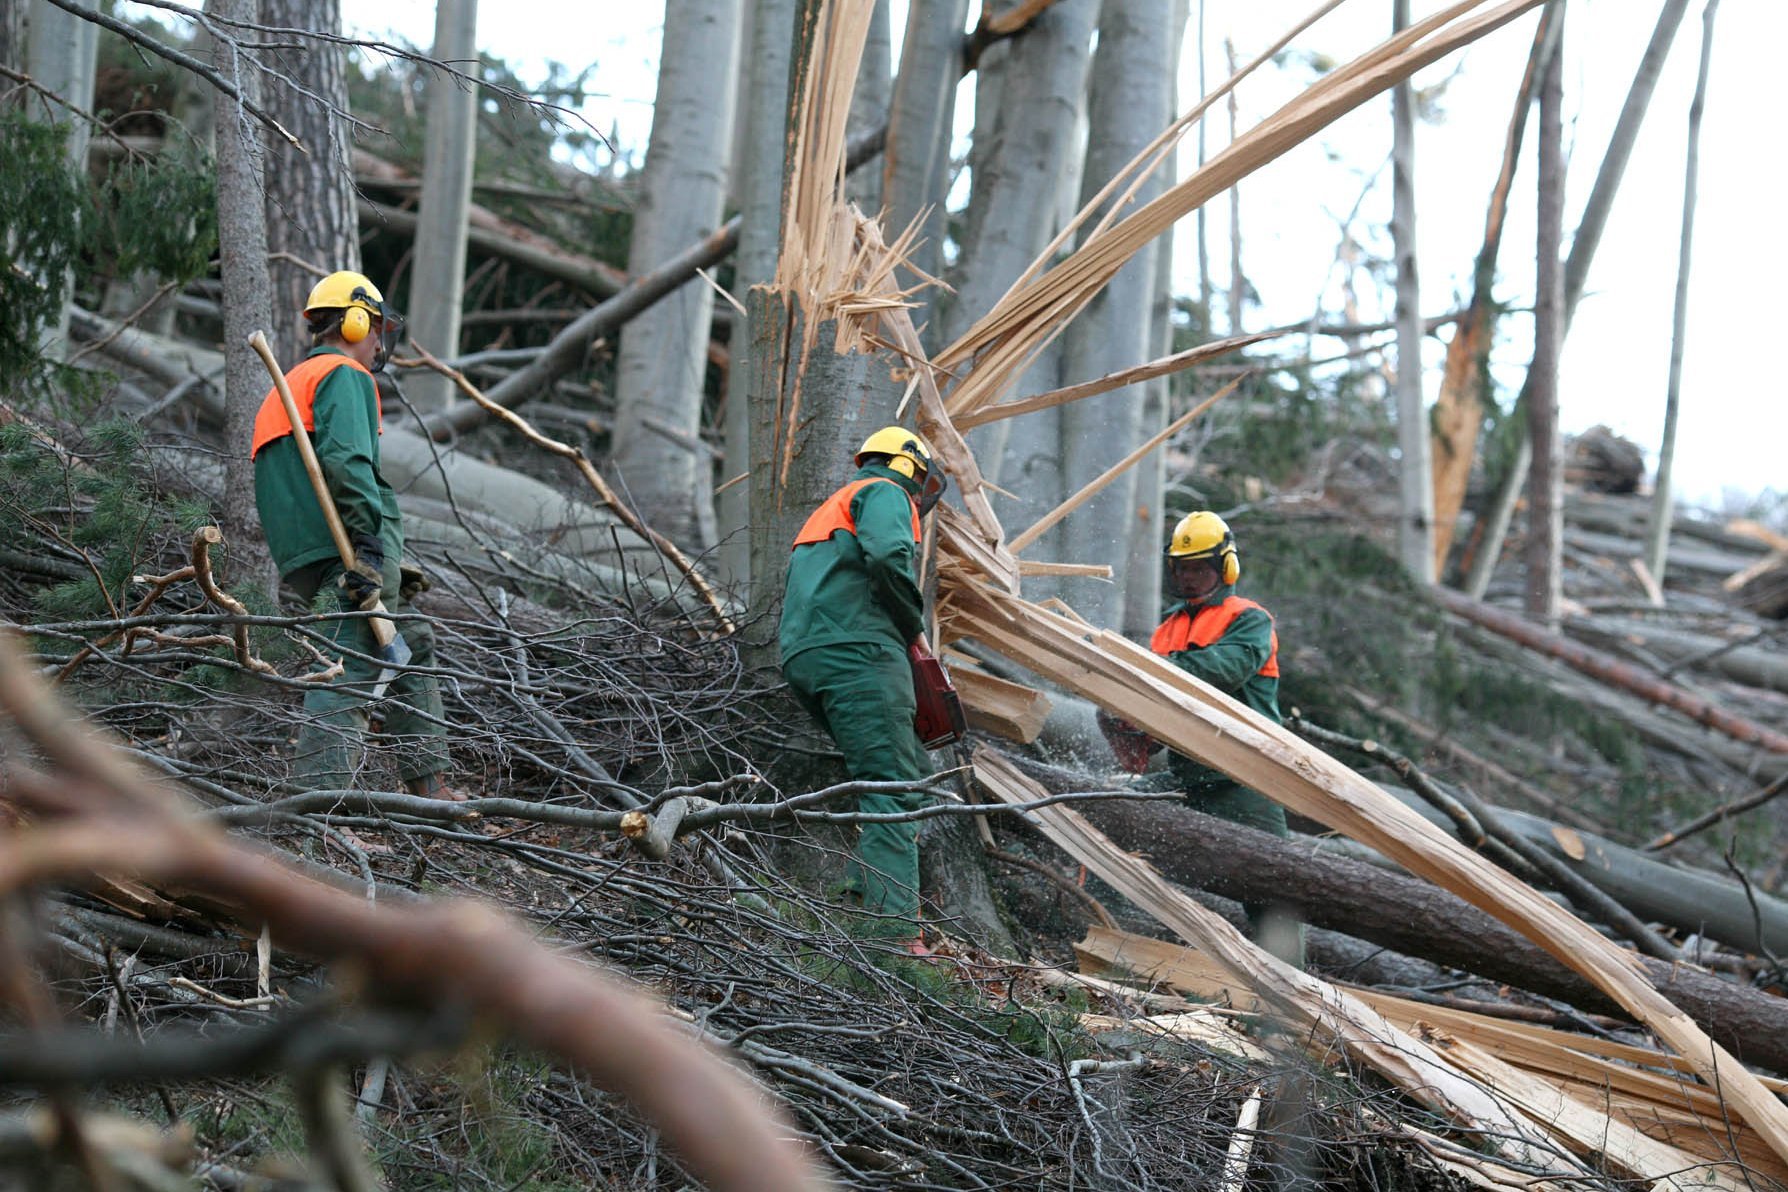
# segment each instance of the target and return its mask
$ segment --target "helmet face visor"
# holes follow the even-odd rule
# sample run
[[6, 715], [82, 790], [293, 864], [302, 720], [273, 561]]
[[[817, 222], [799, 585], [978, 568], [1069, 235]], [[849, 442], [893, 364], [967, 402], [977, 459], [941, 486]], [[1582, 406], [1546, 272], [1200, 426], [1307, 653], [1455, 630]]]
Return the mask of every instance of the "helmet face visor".
[[921, 517], [930, 512], [941, 499], [948, 487], [948, 478], [946, 474], [934, 468], [926, 471], [921, 486], [921, 491], [917, 503], [918, 511]]
[[382, 304], [377, 326], [379, 343], [371, 368], [375, 373], [383, 370], [388, 362], [392, 353], [400, 342], [406, 329], [403, 317], [394, 309], [387, 304]]
[[1213, 554], [1189, 557], [1170, 557], [1168, 561], [1169, 567], [1169, 586], [1174, 595], [1182, 600], [1197, 601], [1207, 598], [1222, 584], [1222, 572], [1217, 557]]

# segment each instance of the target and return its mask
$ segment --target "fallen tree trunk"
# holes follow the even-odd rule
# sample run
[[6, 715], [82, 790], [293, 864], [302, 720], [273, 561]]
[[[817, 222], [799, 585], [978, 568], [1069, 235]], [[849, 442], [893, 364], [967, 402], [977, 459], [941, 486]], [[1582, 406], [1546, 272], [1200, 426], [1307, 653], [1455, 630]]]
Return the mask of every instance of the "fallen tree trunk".
[[[1316, 852], [1307, 840], [1287, 840], [1176, 806], [1149, 801], [1090, 801], [1079, 808], [1084, 816], [1122, 848], [1142, 854], [1172, 880], [1239, 900], [1282, 899], [1299, 904], [1308, 923], [1567, 1002], [1588, 1012], [1626, 1016], [1613, 1001], [1527, 939], [1456, 896], [1419, 879], [1387, 871], [1367, 863]], [[1690, 966], [1636, 957], [1658, 990], [1746, 1063], [1788, 1074], [1788, 1002]]]
[[1567, 620], [1564, 627], [1568, 634], [1602, 642], [1639, 638], [1646, 650], [1675, 670], [1681, 666], [1709, 670], [1742, 685], [1788, 694], [1788, 657], [1780, 651], [1657, 625], [1633, 618], [1576, 617]]
[[1683, 713], [1703, 725], [1743, 742], [1779, 754], [1788, 754], [1788, 736], [1732, 714], [1673, 685], [1657, 680], [1614, 658], [1550, 632], [1511, 613], [1490, 606], [1443, 587], [1430, 589], [1444, 609], [1542, 654], [1558, 660], [1595, 679]]

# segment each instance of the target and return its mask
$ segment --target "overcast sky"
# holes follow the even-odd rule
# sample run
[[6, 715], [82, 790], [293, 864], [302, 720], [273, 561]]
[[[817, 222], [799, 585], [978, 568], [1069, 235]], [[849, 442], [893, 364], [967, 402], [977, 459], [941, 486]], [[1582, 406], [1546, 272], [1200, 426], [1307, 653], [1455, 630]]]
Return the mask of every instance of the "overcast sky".
[[[1704, 126], [1677, 475], [1679, 494], [1710, 503], [1725, 489], [1788, 489], [1788, 373], [1762, 354], [1788, 252], [1772, 150], [1782, 142], [1771, 83], [1788, 35], [1788, 5], [1778, 0], [1726, 0], [1719, 12]], [[1681, 212], [1687, 114], [1701, 38], [1701, 0], [1696, 0], [1677, 37], [1571, 332], [1563, 360], [1562, 417], [1567, 432], [1606, 422], [1654, 453], [1662, 425]], [[1262, 301], [1244, 315], [1248, 327], [1274, 325], [1309, 317], [1321, 298], [1338, 307], [1338, 222], [1374, 177], [1355, 235], [1389, 253], [1389, 98], [1373, 101], [1242, 184], [1243, 270]], [[1481, 237], [1486, 203], [1535, 20], [1531, 14], [1416, 78], [1418, 88], [1444, 84], [1437, 121], [1418, 127], [1418, 230], [1423, 306], [1430, 314], [1452, 309], [1465, 287]], [[663, 8], [653, 3], [568, 5], [556, 0], [484, 0], [478, 44], [529, 77], [548, 59], [597, 68], [586, 118], [642, 158], [649, 133]], [[1566, 30], [1567, 237], [1574, 225], [1659, 7], [1653, 0], [1572, 0]], [[1207, 77], [1214, 87], [1223, 77], [1223, 39], [1231, 36], [1244, 62], [1309, 12], [1310, 0], [1252, 0], [1248, 5], [1212, 4], [1207, 21]], [[1512, 307], [1532, 305], [1534, 234], [1532, 124], [1504, 244], [1497, 295]], [[1388, 33], [1389, 3], [1353, 0], [1306, 33], [1295, 46], [1345, 61]], [[432, 38], [432, 0], [387, 0], [373, 9], [350, 8], [349, 22], [365, 33], [390, 33], [426, 47]], [[1243, 131], [1295, 94], [1312, 76], [1296, 67], [1262, 70], [1238, 91]], [[1530, 344], [1531, 323], [1519, 314], [1506, 319], [1492, 368], [1507, 391], [1519, 385]], [[1209, 204], [1212, 267], [1218, 287], [1227, 284], [1228, 201]], [[1176, 241], [1175, 278], [1182, 294], [1198, 290], [1190, 218]], [[1190, 28], [1180, 86], [1184, 104], [1199, 94]], [[1430, 398], [1437, 389], [1444, 344], [1430, 339], [1426, 356]], [[1227, 141], [1227, 117], [1218, 110], [1207, 137], [1213, 151]], [[958, 103], [959, 130], [972, 112], [972, 86], [965, 84]], [[904, 21], [904, 0], [894, 0], [896, 40]], [[1440, 5], [1416, 0], [1417, 18]]]

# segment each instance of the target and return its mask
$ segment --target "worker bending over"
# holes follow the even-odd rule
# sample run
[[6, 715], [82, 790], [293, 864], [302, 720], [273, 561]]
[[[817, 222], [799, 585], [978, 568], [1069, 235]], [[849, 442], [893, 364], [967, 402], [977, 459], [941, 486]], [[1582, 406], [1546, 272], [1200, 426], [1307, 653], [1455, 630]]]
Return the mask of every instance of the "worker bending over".
[[[390, 611], [399, 612], [428, 584], [419, 569], [401, 563], [405, 536], [395, 494], [380, 472], [381, 405], [373, 374], [383, 369], [403, 323], [366, 276], [345, 270], [325, 277], [309, 294], [304, 313], [313, 347], [285, 376], [356, 558], [353, 569], [345, 567], [292, 433], [291, 422], [276, 390], [270, 390], [257, 413], [252, 446], [257, 506], [267, 542], [282, 579], [309, 605], [319, 591], [333, 589], [342, 611], [367, 611], [382, 599]], [[313, 684], [306, 693], [295, 755], [295, 778], [306, 789], [354, 789], [371, 696], [380, 674], [379, 648], [366, 617], [326, 621], [322, 632], [342, 651], [343, 672], [331, 682]], [[440, 694], [434, 676], [407, 670], [391, 679], [384, 731], [403, 745], [397, 769], [407, 791], [420, 796], [461, 800], [441, 779], [449, 764]], [[435, 662], [433, 629], [426, 620], [406, 619], [395, 622], [411, 653], [410, 667], [432, 668]]]
[[[855, 456], [856, 475], [815, 510], [795, 538], [789, 562], [779, 636], [783, 673], [799, 701], [836, 743], [853, 780], [918, 782], [933, 771], [915, 730], [915, 695], [908, 648], [924, 634], [924, 600], [916, 575], [921, 522], [947, 485], [923, 437], [892, 425], [870, 435]], [[882, 933], [902, 939], [914, 954], [927, 954], [919, 927], [917, 824], [909, 822], [864, 824], [847, 870], [846, 888], [878, 922]], [[930, 800], [917, 790], [860, 795], [857, 808], [868, 814], [917, 810]]]

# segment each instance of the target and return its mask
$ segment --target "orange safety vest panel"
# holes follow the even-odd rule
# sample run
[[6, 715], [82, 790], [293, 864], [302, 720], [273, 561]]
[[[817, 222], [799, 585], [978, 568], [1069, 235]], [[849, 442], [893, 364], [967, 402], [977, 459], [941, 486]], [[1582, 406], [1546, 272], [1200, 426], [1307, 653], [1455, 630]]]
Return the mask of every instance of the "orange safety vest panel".
[[[339, 367], [352, 367], [371, 377], [371, 372], [357, 361], [345, 356], [328, 354], [308, 357], [285, 375], [306, 432], [314, 432], [314, 402], [316, 391], [326, 377]], [[251, 460], [266, 445], [291, 433], [290, 420], [275, 388], [270, 388], [257, 413], [251, 449]], [[375, 401], [378, 405], [379, 433], [382, 434], [382, 403], [378, 397], [375, 382]]]
[[[1206, 647], [1221, 639], [1233, 622], [1244, 612], [1251, 609], [1263, 609], [1258, 603], [1231, 594], [1221, 603], [1203, 607], [1194, 615], [1181, 608], [1168, 617], [1155, 631], [1151, 641], [1151, 648], [1156, 654], [1167, 655], [1193, 647]], [[1271, 632], [1269, 657], [1257, 673], [1262, 677], [1278, 678], [1280, 673], [1277, 661], [1277, 638], [1276, 629]]]
[[[848, 483], [823, 502], [805, 522], [791, 547], [824, 541], [841, 528], [855, 537], [856, 527], [851, 511], [851, 504], [856, 494], [869, 484], [888, 483], [900, 487], [896, 481], [883, 477], [872, 477]], [[911, 512], [913, 541], [917, 544], [921, 539], [920, 520], [916, 504], [903, 488], [903, 495], [907, 495]]]

